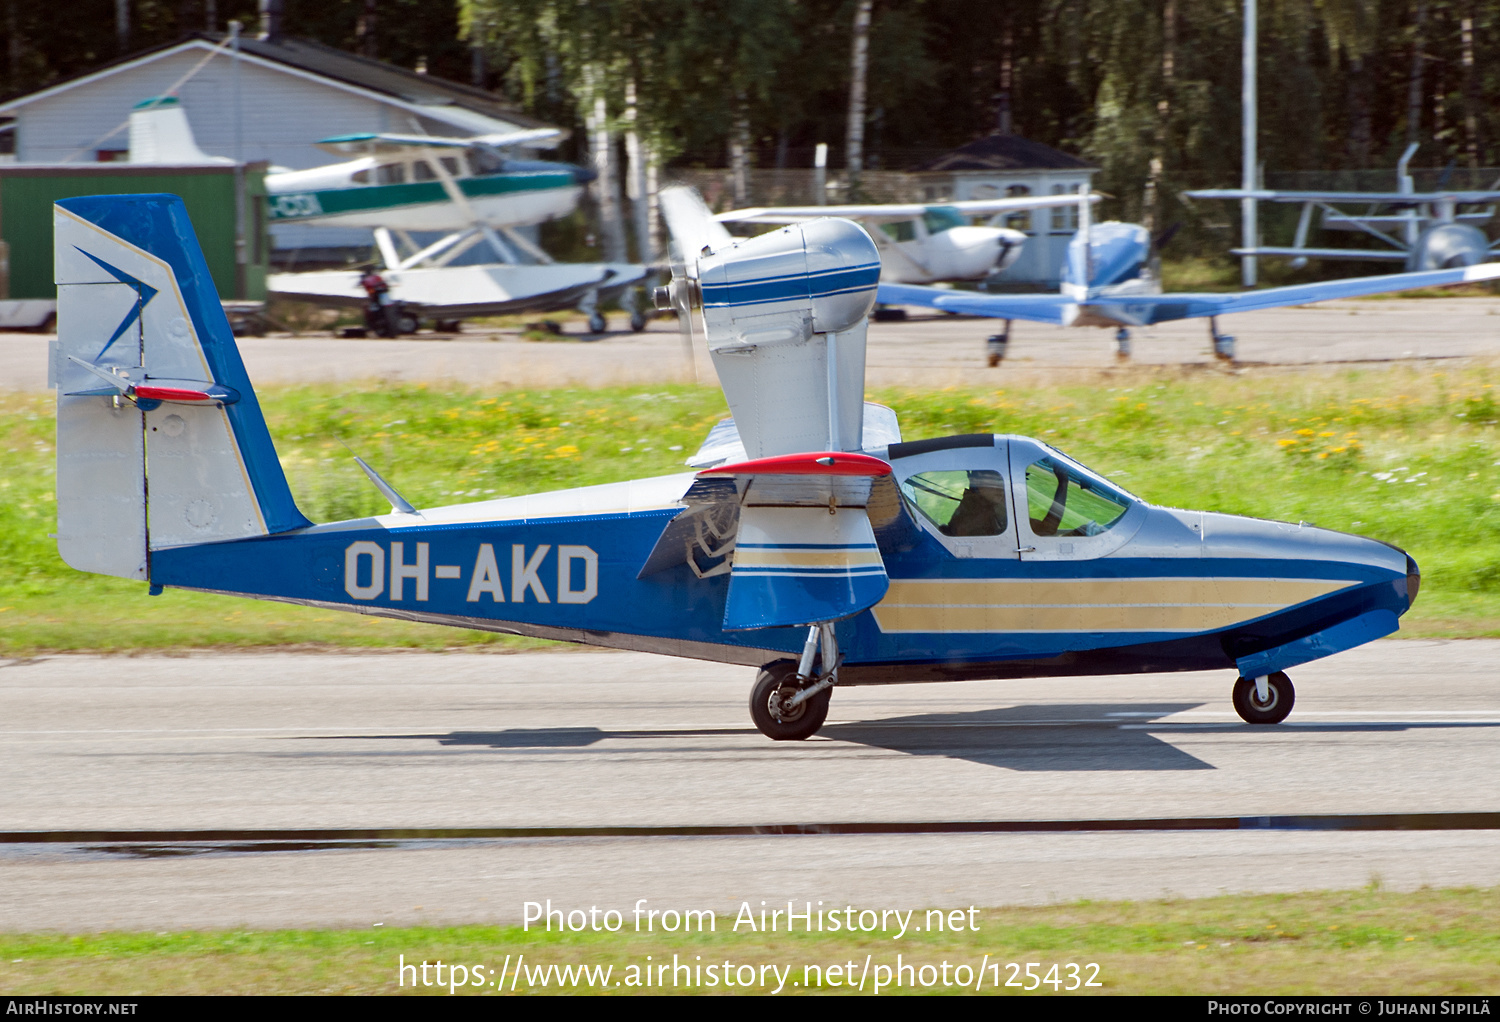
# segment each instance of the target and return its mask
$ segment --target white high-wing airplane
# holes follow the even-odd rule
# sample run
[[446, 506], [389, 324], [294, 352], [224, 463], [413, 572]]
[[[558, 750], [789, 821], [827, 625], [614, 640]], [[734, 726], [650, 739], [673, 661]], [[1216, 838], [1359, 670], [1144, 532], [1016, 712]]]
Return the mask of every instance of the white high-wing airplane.
[[[324, 167], [270, 174], [266, 180], [271, 223], [312, 222], [329, 226], [372, 227], [392, 296], [409, 315], [441, 320], [524, 311], [552, 311], [577, 305], [590, 315], [590, 330], [601, 333], [607, 326], [596, 302], [644, 280], [648, 268], [634, 264], [560, 264], [515, 229], [565, 216], [575, 208], [585, 184], [596, 176], [592, 170], [564, 163], [510, 158], [509, 149], [554, 144], [561, 132], [554, 128], [462, 139], [383, 133], [352, 134], [323, 140], [319, 145], [334, 152], [364, 151], [367, 155]], [[363, 307], [369, 300], [356, 270], [274, 274], [267, 283], [273, 294], [329, 306]], [[480, 242], [487, 243], [499, 262], [475, 266], [449, 265]], [[423, 247], [412, 239], [411, 231], [447, 231], [443, 237]], [[632, 309], [631, 328], [644, 329], [645, 316]]]
[[[325, 140], [320, 144], [334, 153], [363, 152], [357, 159], [299, 171], [272, 168], [266, 179], [269, 221], [274, 224], [310, 222], [325, 226], [373, 228], [391, 298], [400, 305], [401, 319], [413, 326], [418, 318], [453, 322], [467, 317], [579, 307], [590, 315], [590, 330], [601, 333], [607, 325], [596, 303], [644, 280], [647, 267], [620, 263], [559, 264], [516, 229], [570, 214], [594, 171], [569, 164], [510, 158], [516, 147], [546, 147], [561, 136], [559, 129], [535, 129], [466, 139], [394, 134], [355, 134]], [[232, 163], [201, 152], [178, 100], [159, 96], [136, 105], [130, 119], [131, 161], [141, 163]], [[372, 298], [360, 284], [361, 270], [270, 274], [267, 287], [271, 295], [332, 307], [366, 308]], [[487, 242], [499, 262], [451, 267], [450, 263], [481, 242]], [[411, 231], [446, 231], [444, 237], [424, 247], [412, 240]], [[633, 310], [631, 328], [644, 329], [645, 316]]]
[[[1079, 199], [1075, 194], [1042, 197], [1022, 197], [929, 204], [914, 203], [813, 206], [756, 207], [720, 213], [713, 218], [722, 223], [789, 224], [829, 216], [851, 219], [863, 224], [881, 252], [881, 281], [894, 283], [921, 284], [982, 279], [1011, 267], [1019, 256], [1027, 236], [1021, 231], [1006, 227], [969, 224], [972, 217], [994, 217], [1046, 208], [1077, 206]], [[1099, 196], [1090, 196], [1090, 202], [1099, 202]]]

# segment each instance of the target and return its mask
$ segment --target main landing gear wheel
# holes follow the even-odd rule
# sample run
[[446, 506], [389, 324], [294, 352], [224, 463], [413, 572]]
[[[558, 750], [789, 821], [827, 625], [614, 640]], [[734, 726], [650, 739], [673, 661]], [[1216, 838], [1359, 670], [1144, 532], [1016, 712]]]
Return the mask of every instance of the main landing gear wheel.
[[803, 740], [817, 732], [826, 719], [832, 690], [826, 689], [794, 707], [785, 707], [785, 701], [799, 691], [796, 681], [797, 661], [780, 659], [762, 668], [751, 691], [749, 703], [752, 720], [757, 728], [770, 739], [781, 741]]
[[590, 332], [596, 334], [602, 334], [606, 332], [607, 328], [607, 321], [603, 314], [595, 312], [589, 316], [588, 323]]
[[1232, 701], [1235, 709], [1242, 719], [1251, 724], [1277, 724], [1284, 720], [1292, 710], [1295, 699], [1295, 692], [1291, 680], [1284, 672], [1275, 672], [1266, 678], [1266, 697], [1263, 701], [1257, 692], [1257, 685], [1253, 678], [1240, 677], [1235, 681], [1232, 694]]

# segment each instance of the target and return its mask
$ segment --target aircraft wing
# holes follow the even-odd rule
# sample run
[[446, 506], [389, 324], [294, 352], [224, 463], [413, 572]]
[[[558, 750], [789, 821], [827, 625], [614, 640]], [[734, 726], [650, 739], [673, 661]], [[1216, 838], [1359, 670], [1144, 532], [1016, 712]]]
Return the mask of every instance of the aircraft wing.
[[911, 285], [880, 284], [877, 300], [881, 304], [926, 306], [950, 313], [1070, 325], [1082, 316], [1094, 325], [1142, 326], [1188, 318], [1205, 317], [1422, 288], [1500, 279], [1500, 261], [1459, 268], [1350, 278], [1244, 292], [1111, 295], [1097, 292], [1084, 301], [1061, 295], [989, 294]]
[[1295, 203], [1306, 202], [1400, 204], [1452, 201], [1458, 204], [1481, 204], [1500, 200], [1500, 191], [1444, 191], [1410, 193], [1394, 192], [1296, 191], [1261, 189], [1209, 189], [1188, 191], [1182, 194], [1194, 199], [1221, 199], [1230, 200], [1253, 199], [1260, 201]]
[[1086, 309], [1094, 309], [1117, 321], [1134, 325], [1147, 325], [1175, 320], [1306, 304], [1334, 299], [1359, 297], [1429, 287], [1438, 287], [1489, 280], [1500, 279], [1500, 261], [1453, 269], [1402, 273], [1343, 279], [1236, 293], [1187, 293], [1129, 296], [1113, 301], [1106, 296], [1091, 298], [1084, 305]]
[[970, 291], [923, 286], [880, 283], [877, 294], [877, 303], [884, 305], [909, 305], [924, 306], [955, 314], [1024, 320], [1059, 325], [1070, 325], [1077, 312], [1076, 300], [1056, 293], [1044, 294], [990, 294]]
[[351, 152], [368, 153], [372, 147], [377, 152], [388, 152], [412, 148], [448, 148], [465, 149], [477, 144], [495, 148], [522, 145], [551, 149], [563, 133], [560, 129], [546, 128], [465, 138], [391, 133], [358, 133], [331, 137], [316, 142], [318, 146], [328, 151], [343, 154]]
[[[806, 206], [754, 207], [717, 214], [714, 218], [721, 222], [762, 223], [770, 224], [793, 223], [820, 217], [841, 217], [858, 220], [881, 221], [898, 221], [916, 218], [935, 208], [954, 210], [965, 216], [983, 216], [1053, 207], [1076, 206], [1081, 199], [1076, 193], [1052, 196], [1028, 196], [997, 199], [926, 203], [818, 205]], [[1089, 202], [1099, 202], [1102, 196], [1090, 195]]]

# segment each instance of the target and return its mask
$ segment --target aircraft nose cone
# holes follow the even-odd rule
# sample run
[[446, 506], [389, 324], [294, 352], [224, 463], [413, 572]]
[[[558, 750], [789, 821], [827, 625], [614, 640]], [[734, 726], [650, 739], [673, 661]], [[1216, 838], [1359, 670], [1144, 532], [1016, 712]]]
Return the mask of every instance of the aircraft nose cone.
[[598, 174], [595, 169], [587, 167], [575, 165], [571, 167], [574, 183], [581, 185], [585, 185], [597, 179]]
[[1408, 608], [1413, 604], [1419, 592], [1421, 581], [1421, 576], [1419, 567], [1413, 558], [1407, 553], [1406, 558], [1407, 573], [1406, 578], [1406, 593]]

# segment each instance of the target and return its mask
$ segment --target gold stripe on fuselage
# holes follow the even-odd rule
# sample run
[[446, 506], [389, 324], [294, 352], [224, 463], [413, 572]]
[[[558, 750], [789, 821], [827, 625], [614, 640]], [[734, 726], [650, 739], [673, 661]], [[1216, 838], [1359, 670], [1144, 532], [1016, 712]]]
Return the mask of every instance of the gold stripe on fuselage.
[[1159, 578], [1097, 579], [1079, 580], [892, 580], [886, 597], [872, 609], [881, 630], [887, 633], [1078, 632], [1145, 631], [1200, 632], [1226, 627], [1332, 593], [1355, 583], [1345, 580], [1312, 580], [1269, 578]]
[[884, 565], [879, 551], [875, 549], [834, 549], [830, 550], [774, 548], [770, 549], [736, 547], [733, 564], [737, 567], [836, 567], [874, 565]]

